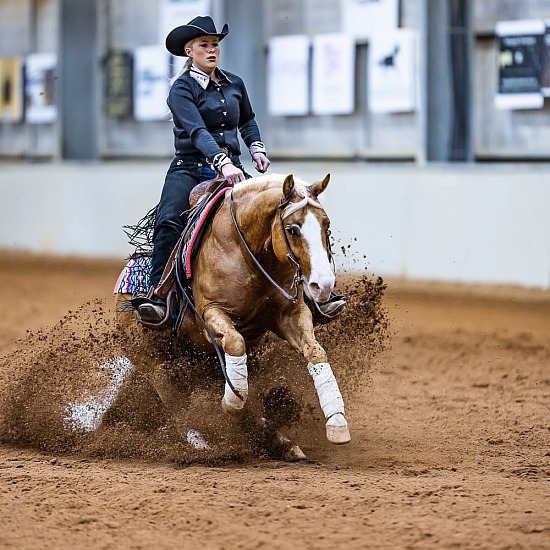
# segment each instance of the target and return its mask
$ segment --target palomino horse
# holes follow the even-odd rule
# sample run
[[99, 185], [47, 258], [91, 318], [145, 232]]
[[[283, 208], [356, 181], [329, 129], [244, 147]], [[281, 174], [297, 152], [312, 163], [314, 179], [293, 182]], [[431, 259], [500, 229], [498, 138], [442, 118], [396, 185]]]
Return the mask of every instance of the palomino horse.
[[[270, 175], [254, 178], [238, 184], [226, 194], [204, 237], [200, 248], [192, 263], [193, 276], [190, 282], [196, 313], [186, 312], [180, 331], [199, 349], [213, 349], [212, 337], [225, 355], [225, 390], [222, 400], [223, 411], [239, 415], [244, 410], [248, 393], [247, 344], [251, 344], [270, 331], [286, 341], [305, 358], [326, 422], [326, 436], [331, 443], [344, 444], [351, 440], [344, 413], [344, 403], [325, 351], [315, 338], [311, 311], [304, 301], [302, 292], [316, 302], [327, 301], [334, 287], [335, 279], [330, 260], [328, 240], [329, 218], [317, 198], [329, 184], [330, 175], [310, 185], [291, 176]], [[152, 366], [150, 380], [167, 408], [175, 414], [181, 405], [176, 388], [161, 366]], [[134, 364], [141, 359], [133, 355]]]

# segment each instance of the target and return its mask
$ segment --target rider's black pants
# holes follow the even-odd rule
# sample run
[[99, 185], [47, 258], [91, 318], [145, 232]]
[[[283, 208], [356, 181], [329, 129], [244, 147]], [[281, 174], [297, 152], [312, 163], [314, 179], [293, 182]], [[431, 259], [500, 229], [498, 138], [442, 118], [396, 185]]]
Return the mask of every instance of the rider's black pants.
[[169, 257], [183, 230], [186, 218], [182, 217], [182, 213], [189, 209], [189, 196], [191, 191], [198, 183], [215, 177], [215, 172], [203, 161], [189, 158], [176, 157], [171, 163], [166, 176], [157, 212], [155, 227], [153, 237], [154, 245], [150, 283], [151, 287], [156, 287], [159, 282]]

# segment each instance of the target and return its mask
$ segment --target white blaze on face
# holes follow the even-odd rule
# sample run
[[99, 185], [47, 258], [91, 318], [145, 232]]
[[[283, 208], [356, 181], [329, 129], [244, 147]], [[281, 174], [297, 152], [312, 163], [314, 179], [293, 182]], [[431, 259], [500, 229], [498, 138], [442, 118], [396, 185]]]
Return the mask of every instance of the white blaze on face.
[[335, 283], [335, 278], [331, 268], [326, 249], [324, 248], [323, 233], [321, 226], [316, 216], [312, 213], [308, 212], [305, 217], [301, 230], [302, 237], [307, 245], [310, 256], [311, 273], [307, 281], [306, 280], [308, 293], [315, 301], [323, 301], [328, 299]]

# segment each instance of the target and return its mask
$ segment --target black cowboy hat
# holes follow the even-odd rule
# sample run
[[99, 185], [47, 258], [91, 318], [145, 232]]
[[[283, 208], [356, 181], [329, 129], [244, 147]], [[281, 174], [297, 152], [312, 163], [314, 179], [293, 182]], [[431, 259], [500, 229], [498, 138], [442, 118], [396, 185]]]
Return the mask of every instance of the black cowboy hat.
[[214, 22], [210, 16], [198, 16], [185, 25], [177, 27], [170, 32], [166, 39], [166, 47], [170, 53], [174, 55], [187, 57], [185, 50], [185, 46], [189, 41], [202, 36], [216, 36], [221, 40], [227, 35], [229, 31], [227, 23], [226, 23], [219, 34], [216, 30]]

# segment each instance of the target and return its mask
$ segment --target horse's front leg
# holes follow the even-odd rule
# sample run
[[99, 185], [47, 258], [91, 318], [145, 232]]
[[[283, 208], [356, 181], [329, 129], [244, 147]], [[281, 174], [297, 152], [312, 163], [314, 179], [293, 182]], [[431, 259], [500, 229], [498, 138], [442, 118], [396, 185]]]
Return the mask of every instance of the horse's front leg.
[[326, 419], [326, 435], [328, 440], [335, 444], [345, 444], [351, 440], [348, 423], [345, 417], [344, 402], [337, 382], [330, 365], [327, 360], [327, 355], [324, 349], [317, 341], [315, 337], [310, 313], [305, 309], [284, 321], [279, 328], [279, 335], [287, 341], [297, 351], [303, 354], [308, 362], [308, 371], [313, 380], [321, 408]]
[[225, 362], [226, 378], [224, 394], [222, 401], [222, 408], [228, 412], [239, 412], [243, 409], [248, 397], [248, 376], [246, 347], [245, 340], [235, 328], [231, 319], [227, 313], [215, 307], [210, 307], [204, 314], [204, 319], [218, 344], [221, 344], [225, 354]]

